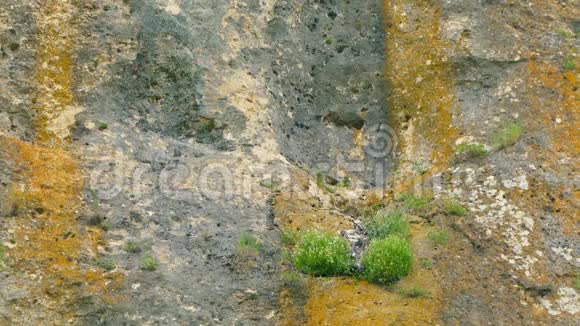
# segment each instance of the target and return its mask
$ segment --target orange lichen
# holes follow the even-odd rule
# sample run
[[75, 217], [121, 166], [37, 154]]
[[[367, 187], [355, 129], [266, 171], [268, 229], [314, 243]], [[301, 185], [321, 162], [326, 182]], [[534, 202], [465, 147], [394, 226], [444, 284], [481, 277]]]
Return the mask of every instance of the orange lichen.
[[86, 257], [94, 257], [101, 242], [101, 231], [95, 228], [84, 228], [79, 225], [76, 215], [82, 205], [80, 193], [84, 185], [84, 178], [76, 159], [68, 153], [64, 139], [70, 125], [70, 113], [74, 111], [75, 97], [73, 91], [73, 55], [75, 30], [72, 21], [76, 11], [72, 1], [47, 0], [38, 5], [36, 19], [39, 29], [35, 75], [35, 110], [37, 114], [34, 123], [36, 130], [35, 144], [31, 144], [9, 137], [0, 137], [0, 148], [10, 160], [15, 170], [12, 191], [17, 218], [11, 222], [16, 245], [10, 254], [14, 260], [13, 273], [22, 274], [21, 286], [28, 289], [32, 297], [41, 303], [43, 319], [48, 323], [70, 322], [75, 316], [74, 306], [80, 298], [89, 297], [97, 300], [110, 301], [113, 297], [105, 293], [108, 289], [120, 286], [123, 279], [122, 274], [111, 273], [107, 274], [90, 267], [82, 267], [82, 260]]
[[289, 193], [281, 193], [276, 198], [274, 207], [274, 211], [277, 221], [280, 225], [281, 229], [288, 231], [292, 231], [316, 229], [331, 232], [336, 232], [353, 228], [352, 222], [347, 219], [343, 216], [324, 208], [318, 207], [319, 204], [316, 199], [308, 197], [307, 194]]
[[63, 129], [61, 124], [65, 123], [66, 111], [72, 110], [75, 102], [73, 90], [73, 82], [74, 66], [73, 57], [76, 32], [72, 21], [76, 11], [72, 1], [47, 0], [40, 4], [35, 18], [39, 28], [35, 73], [36, 95], [34, 108], [38, 112], [35, 120], [36, 136], [37, 141], [48, 142], [60, 142]]
[[[562, 71], [548, 64], [535, 61], [530, 61], [527, 66], [528, 72], [527, 84], [530, 90], [530, 106], [529, 119], [525, 122], [530, 130], [542, 130], [548, 134], [550, 142], [548, 147], [538, 148], [530, 153], [538, 158], [543, 163], [543, 168], [549, 170], [558, 175], [566, 175], [570, 178], [575, 177], [575, 171], [580, 167], [580, 163], [575, 159], [580, 149], [580, 130], [578, 122], [580, 118], [580, 105], [578, 97], [578, 85], [577, 72], [567, 71]], [[576, 207], [580, 197], [577, 189], [571, 189], [571, 196], [562, 196], [556, 195], [566, 192], [561, 186], [560, 189], [544, 189], [542, 193], [553, 193], [552, 202], [547, 204], [551, 204], [558, 215], [563, 217], [563, 229], [566, 234], [574, 234], [580, 220]], [[552, 91], [549, 95], [544, 94], [547, 88]], [[539, 189], [531, 189], [537, 193]]]
[[414, 0], [385, 0], [384, 5], [386, 24], [386, 50], [387, 56], [386, 75], [390, 90], [389, 102], [392, 124], [399, 131], [402, 156], [401, 164], [409, 164], [421, 154], [430, 156], [422, 159], [430, 159], [435, 171], [445, 168], [453, 152], [453, 146], [456, 132], [452, 126], [452, 110], [455, 104], [452, 74], [445, 52], [448, 46], [440, 40], [439, 33], [440, 8], [437, 4]]

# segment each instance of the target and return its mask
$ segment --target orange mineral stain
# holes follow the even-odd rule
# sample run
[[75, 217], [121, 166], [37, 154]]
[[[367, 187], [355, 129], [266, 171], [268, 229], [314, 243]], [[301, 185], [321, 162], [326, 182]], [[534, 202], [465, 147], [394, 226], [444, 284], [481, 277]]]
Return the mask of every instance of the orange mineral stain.
[[[35, 17], [39, 30], [35, 71], [35, 128], [36, 134], [33, 144], [0, 135], [0, 144], [4, 155], [10, 159], [15, 172], [12, 194], [15, 217], [12, 223], [16, 245], [10, 254], [15, 261], [12, 271], [21, 275], [21, 285], [37, 303], [30, 307], [48, 324], [57, 324], [74, 320], [76, 313], [75, 308], [81, 298], [89, 298], [92, 302], [111, 301], [106, 291], [121, 284], [123, 276], [113, 273], [107, 274], [89, 265], [91, 257], [95, 257], [98, 251], [98, 245], [102, 240], [101, 231], [96, 228], [81, 227], [77, 220], [77, 213], [82, 206], [81, 191], [84, 185], [84, 178], [76, 158], [68, 151], [71, 147], [66, 140], [70, 126], [74, 121], [74, 115], [78, 112], [73, 91], [74, 51], [77, 34], [73, 17], [79, 13], [72, 0], [50, 0], [39, 3]], [[22, 309], [26, 309], [26, 303], [22, 303]]]
[[[392, 124], [400, 133], [401, 166], [412, 165], [419, 153], [424, 153], [422, 159], [430, 161], [434, 170], [439, 171], [446, 167], [454, 151], [453, 145], [458, 133], [452, 126], [452, 110], [456, 102], [453, 91], [454, 84], [448, 59], [445, 52], [451, 47], [440, 39], [440, 7], [434, 3], [416, 0], [384, 0], [384, 9], [386, 32], [386, 74], [390, 95], [388, 101]], [[407, 169], [403, 169], [402, 179], [409, 177]]]

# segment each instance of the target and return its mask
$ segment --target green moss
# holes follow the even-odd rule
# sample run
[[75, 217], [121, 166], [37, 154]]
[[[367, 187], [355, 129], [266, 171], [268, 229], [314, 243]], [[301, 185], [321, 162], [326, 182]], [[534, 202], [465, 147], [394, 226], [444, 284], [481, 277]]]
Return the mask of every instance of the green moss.
[[142, 262], [141, 269], [149, 271], [153, 271], [157, 270], [159, 266], [159, 262], [153, 257], [149, 255], [148, 255], [146, 256], [145, 256]]
[[467, 208], [466, 208], [456, 201], [452, 199], [448, 199], [450, 200], [446, 200], [444, 206], [444, 210], [447, 215], [452, 215], [461, 216], [465, 215], [468, 211]]
[[325, 41], [325, 42], [327, 45], [331, 45], [333, 42], [333, 38], [330, 36], [328, 36]]
[[441, 229], [430, 232], [428, 235], [428, 239], [434, 246], [438, 246], [444, 244], [448, 241], [448, 235], [446, 231], [442, 229]]
[[489, 152], [482, 144], [474, 143], [463, 143], [456, 146], [455, 155], [462, 156], [465, 158], [482, 158], [488, 156]]
[[115, 270], [115, 265], [113, 262], [105, 260], [99, 259], [97, 259], [93, 261], [93, 265], [97, 267], [101, 268], [107, 271], [112, 271], [114, 268]]
[[380, 212], [373, 217], [365, 221], [365, 228], [370, 239], [380, 238], [384, 238], [390, 235], [398, 235], [404, 238], [408, 236], [410, 227], [403, 214], [398, 211], [392, 212]]
[[523, 127], [519, 123], [513, 122], [507, 124], [502, 127], [492, 135], [492, 141], [495, 146], [501, 149], [514, 145], [521, 137], [523, 132]]
[[108, 124], [104, 123], [100, 123], [98, 127], [98, 130], [101, 131], [108, 129]]
[[297, 269], [307, 274], [318, 276], [330, 276], [347, 275], [351, 273], [354, 264], [354, 260], [350, 252], [350, 245], [348, 241], [338, 236], [318, 231], [311, 231], [301, 234], [301, 239], [296, 248], [294, 254], [294, 262]]
[[397, 236], [389, 236], [388, 238], [382, 239], [375, 239], [371, 241], [365, 254], [362, 259], [362, 263], [364, 268], [363, 277], [371, 282], [383, 284], [389, 284], [397, 281], [410, 273], [412, 269], [413, 256], [411, 248], [407, 241]]

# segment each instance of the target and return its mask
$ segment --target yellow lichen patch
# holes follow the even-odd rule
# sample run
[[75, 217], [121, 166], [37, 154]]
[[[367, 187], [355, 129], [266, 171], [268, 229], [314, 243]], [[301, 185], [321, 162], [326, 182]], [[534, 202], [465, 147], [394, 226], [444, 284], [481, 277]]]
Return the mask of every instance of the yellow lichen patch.
[[[532, 130], [541, 130], [549, 135], [550, 145], [542, 148], [535, 148], [530, 154], [539, 156], [539, 160], [543, 162], [543, 168], [559, 175], [566, 175], [570, 178], [574, 178], [576, 170], [580, 167], [580, 163], [575, 158], [580, 150], [580, 129], [578, 123], [580, 116], [580, 102], [578, 98], [578, 77], [576, 72], [568, 71], [562, 71], [550, 65], [530, 60], [528, 64], [528, 76], [527, 83], [530, 89], [530, 106], [529, 118], [526, 122], [527, 127]], [[545, 189], [544, 193], [553, 193], [552, 204], [556, 213], [563, 218], [563, 229], [566, 234], [574, 234], [579, 221], [578, 212], [575, 208], [580, 200], [578, 191], [573, 188], [571, 196], [559, 196], [567, 190], [562, 189]], [[546, 89], [553, 91], [548, 95], [544, 94]], [[537, 189], [532, 190], [538, 194]]]
[[296, 294], [292, 292], [289, 288], [282, 288], [279, 295], [278, 299], [278, 303], [282, 308], [279, 314], [278, 318], [277, 325], [284, 326], [291, 326], [301, 324], [303, 323], [304, 316], [303, 309], [299, 304], [296, 299]]
[[415, 160], [419, 159], [431, 161], [435, 170], [440, 170], [446, 166], [453, 152], [453, 146], [456, 133], [452, 126], [452, 110], [455, 103], [452, 75], [445, 52], [447, 47], [439, 38], [440, 7], [435, 3], [416, 0], [385, 0], [384, 5], [386, 24], [386, 51], [387, 55], [386, 76], [390, 87], [389, 106], [393, 126], [399, 131], [402, 156], [401, 161], [403, 178], [407, 177]]
[[35, 82], [36, 94], [34, 107], [37, 113], [35, 123], [38, 141], [49, 142], [58, 142], [69, 135], [68, 129], [74, 121], [74, 115], [80, 111], [79, 107], [75, 105], [73, 87], [74, 61], [73, 63], [74, 43], [77, 33], [74, 27], [73, 20], [78, 11], [71, 1], [53, 0], [45, 0], [39, 6], [35, 18], [39, 31], [36, 60], [35, 75]]
[[83, 265], [83, 260], [94, 258], [102, 241], [100, 229], [80, 227], [76, 216], [82, 204], [80, 195], [84, 179], [76, 159], [68, 153], [64, 141], [69, 134], [69, 128], [74, 122], [74, 115], [79, 112], [73, 91], [74, 45], [76, 34], [73, 17], [79, 13], [72, 0], [48, 0], [37, 3], [35, 18], [38, 28], [38, 38], [34, 85], [35, 91], [35, 120], [36, 136], [33, 144], [6, 137], [0, 137], [0, 148], [9, 159], [14, 170], [12, 193], [15, 217], [9, 224], [15, 240], [15, 247], [9, 252], [15, 263], [12, 272], [22, 277], [18, 280], [21, 287], [27, 290], [32, 301], [38, 302], [40, 306], [33, 309], [48, 324], [70, 323], [76, 315], [74, 307], [87, 297], [91, 302], [109, 301], [114, 298], [105, 292], [109, 289], [119, 286], [124, 278], [121, 274], [105, 273], [87, 264]]
[[62, 149], [37, 146], [9, 138], [0, 138], [1, 147], [11, 159], [12, 165], [18, 169], [14, 179], [14, 196], [19, 199], [19, 213], [13, 224], [16, 245], [11, 254], [15, 261], [14, 271], [22, 274], [23, 287], [29, 286], [31, 280], [36, 280], [37, 286], [29, 289], [34, 297], [39, 297], [45, 308], [56, 313], [48, 319], [55, 320], [68, 316], [63, 311], [65, 307], [71, 307], [79, 297], [100, 295], [108, 288], [116, 286], [122, 282], [122, 276], [114, 274], [107, 275], [93, 270], [83, 271], [79, 264], [82, 256], [95, 256], [98, 244], [101, 240], [100, 230], [94, 228], [82, 229], [78, 224], [75, 214], [81, 204], [79, 194], [83, 186], [83, 177], [79, 170], [76, 160]]
[[330, 232], [336, 232], [353, 228], [352, 223], [346, 217], [321, 207], [316, 199], [300, 195], [296, 193], [282, 193], [276, 197], [274, 208], [274, 214], [282, 230], [292, 231], [318, 229]]

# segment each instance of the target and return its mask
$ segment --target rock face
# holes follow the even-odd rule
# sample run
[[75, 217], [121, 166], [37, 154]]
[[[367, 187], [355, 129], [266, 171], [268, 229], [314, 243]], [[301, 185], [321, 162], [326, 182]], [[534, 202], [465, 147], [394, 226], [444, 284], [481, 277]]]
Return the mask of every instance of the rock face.
[[[0, 15], [0, 324], [207, 325], [341, 324], [372, 325], [394, 322], [480, 325], [490, 322], [515, 325], [546, 324], [573, 325], [578, 316], [578, 269], [580, 265], [577, 208], [577, 57], [578, 9], [561, 1], [483, 1], [183, 0], [46, 0], [1, 0]], [[441, 200], [454, 198], [470, 210], [466, 216], [450, 217], [430, 209], [416, 213], [411, 234], [417, 257], [415, 272], [401, 286], [426, 286], [431, 296], [415, 299], [352, 279], [303, 279], [300, 287], [289, 288], [281, 231], [317, 228], [348, 234], [366, 207], [388, 206], [393, 195], [414, 190]], [[454, 155], [458, 143], [481, 143], [490, 155], [474, 159]], [[434, 225], [448, 229], [451, 241], [445, 248], [430, 248], [427, 237]], [[246, 248], [243, 244], [248, 235], [261, 243], [259, 249]], [[502, 138], [502, 131], [517, 125], [520, 133]], [[418, 267], [423, 260], [433, 261], [433, 268]]]

